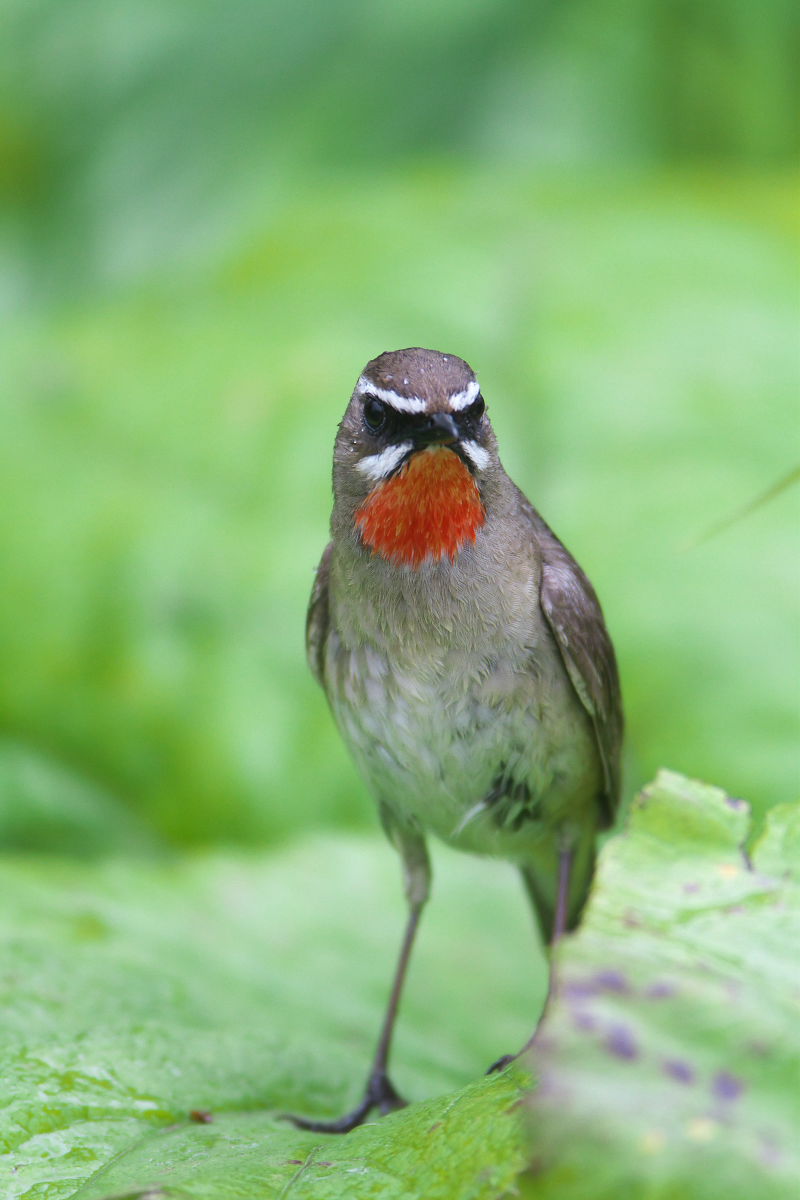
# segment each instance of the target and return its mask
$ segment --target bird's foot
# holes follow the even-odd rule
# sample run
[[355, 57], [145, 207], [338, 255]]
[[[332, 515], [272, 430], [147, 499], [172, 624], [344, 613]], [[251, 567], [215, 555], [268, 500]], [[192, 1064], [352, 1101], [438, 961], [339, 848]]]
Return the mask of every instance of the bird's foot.
[[516, 1054], [507, 1054], [502, 1056], [489, 1066], [485, 1074], [499, 1073], [504, 1070], [513, 1062], [517, 1060], [522, 1051]]
[[538, 1033], [553, 1001], [558, 993], [558, 979], [554, 966], [551, 970], [551, 974], [548, 989], [543, 1008], [532, 1034], [528, 1040], [517, 1053], [504, 1055], [499, 1058], [487, 1069], [486, 1074], [498, 1073], [504, 1070], [512, 1063], [518, 1060], [534, 1047]]
[[523, 1058], [536, 1044], [536, 1037], [541, 1024], [541, 1018], [532, 1035], [517, 1053], [503, 1055], [498, 1059], [487, 1069], [486, 1074], [498, 1073], [504, 1071], [507, 1067]]
[[341, 1117], [330, 1121], [310, 1119], [290, 1114], [283, 1114], [284, 1118], [292, 1122], [297, 1128], [314, 1132], [337, 1134], [347, 1133], [363, 1123], [372, 1111], [376, 1110], [383, 1115], [406, 1106], [407, 1102], [398, 1093], [385, 1073], [379, 1072], [370, 1076], [363, 1100], [355, 1109]]

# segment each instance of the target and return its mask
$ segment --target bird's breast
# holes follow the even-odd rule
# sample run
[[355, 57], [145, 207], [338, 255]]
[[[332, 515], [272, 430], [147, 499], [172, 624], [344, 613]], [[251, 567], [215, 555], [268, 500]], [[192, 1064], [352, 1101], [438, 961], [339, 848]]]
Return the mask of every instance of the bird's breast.
[[334, 637], [328, 647], [328, 690], [334, 714], [345, 740], [374, 795], [403, 818], [460, 847], [482, 853], [514, 856], [549, 828], [548, 807], [558, 803], [563, 780], [570, 795], [574, 789], [571, 780], [594, 766], [590, 741], [584, 734], [584, 721], [554, 664], [534, 657], [461, 654], [451, 649], [412, 660], [406, 656], [392, 657], [369, 643], [347, 649]]
[[448, 558], [452, 561], [464, 546], [474, 541], [486, 517], [478, 488], [468, 468], [452, 450], [439, 446], [417, 452], [394, 476], [375, 487], [356, 511], [355, 522], [364, 544], [375, 553], [396, 565], [417, 567], [427, 559], [438, 560]]

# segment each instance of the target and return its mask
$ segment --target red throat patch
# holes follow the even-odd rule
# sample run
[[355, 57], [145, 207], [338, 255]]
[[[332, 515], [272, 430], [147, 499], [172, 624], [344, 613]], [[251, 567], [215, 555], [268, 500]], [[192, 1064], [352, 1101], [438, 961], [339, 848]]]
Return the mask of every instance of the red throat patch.
[[485, 522], [485, 512], [476, 483], [466, 466], [454, 452], [443, 446], [416, 452], [395, 476], [375, 486], [355, 513], [355, 522], [366, 546], [394, 564], [417, 567], [429, 556], [437, 561], [448, 556], [452, 561], [467, 542], [474, 542], [478, 531]]

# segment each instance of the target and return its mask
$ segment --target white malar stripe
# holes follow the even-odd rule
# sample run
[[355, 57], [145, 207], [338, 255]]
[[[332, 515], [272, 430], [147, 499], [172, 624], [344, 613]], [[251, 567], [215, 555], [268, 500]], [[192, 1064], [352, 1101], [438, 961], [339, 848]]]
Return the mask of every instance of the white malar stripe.
[[459, 445], [463, 451], [472, 462], [478, 471], [484, 471], [488, 465], [490, 460], [490, 456], [487, 450], [474, 441], [470, 440], [462, 440]]
[[397, 411], [410, 414], [421, 413], [427, 411], [427, 401], [418, 397], [409, 397], [403, 396], [393, 390], [379, 387], [375, 385], [365, 377], [361, 376], [355, 389], [358, 395], [371, 394]]
[[468, 407], [476, 400], [480, 390], [480, 386], [477, 380], [472, 380], [464, 390], [448, 397], [448, 406], [451, 411], [460, 411]]
[[356, 464], [356, 469], [373, 481], [379, 481], [388, 477], [398, 466], [413, 447], [410, 441], [388, 446], [380, 453], [362, 458]]

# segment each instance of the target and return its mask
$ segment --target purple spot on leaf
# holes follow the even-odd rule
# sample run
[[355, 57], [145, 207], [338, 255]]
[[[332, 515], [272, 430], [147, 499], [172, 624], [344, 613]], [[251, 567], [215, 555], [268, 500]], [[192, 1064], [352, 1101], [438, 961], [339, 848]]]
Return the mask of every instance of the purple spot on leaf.
[[638, 1057], [639, 1051], [632, 1033], [628, 1027], [621, 1025], [617, 1025], [612, 1027], [606, 1040], [606, 1047], [610, 1052], [618, 1057], [628, 1060], [632, 1060]]
[[626, 994], [630, 992], [631, 988], [626, 978], [619, 970], [609, 969], [598, 972], [594, 977], [594, 979], [599, 989], [619, 994]]
[[677, 992], [677, 987], [673, 984], [667, 981], [657, 981], [647, 987], [645, 994], [646, 998], [658, 999], [673, 997]]
[[562, 986], [562, 994], [569, 999], [576, 1000], [592, 997], [601, 992], [611, 992], [617, 994], [628, 994], [632, 990], [625, 976], [620, 971], [613, 969], [608, 969], [597, 972], [590, 978], [566, 980]]
[[577, 1010], [573, 1014], [573, 1020], [575, 1027], [583, 1031], [589, 1032], [594, 1031], [597, 1027], [597, 1020], [595, 1016], [587, 1011]]
[[595, 983], [590, 980], [583, 980], [573, 979], [564, 982], [561, 987], [562, 994], [569, 999], [584, 999], [596, 995], [598, 989]]
[[683, 889], [684, 893], [689, 894], [694, 894], [700, 891], [701, 885], [699, 882], [689, 882], [683, 885]]
[[717, 1099], [728, 1101], [733, 1101], [739, 1098], [745, 1088], [743, 1082], [728, 1071], [721, 1071], [716, 1074], [712, 1082], [712, 1092]]
[[682, 1060], [665, 1060], [663, 1064], [664, 1071], [673, 1079], [684, 1084], [690, 1084], [694, 1082], [695, 1078], [695, 1073], [691, 1065]]
[[726, 796], [725, 801], [729, 807], [736, 811], [740, 811], [747, 808], [747, 803], [744, 799], [730, 796]]

